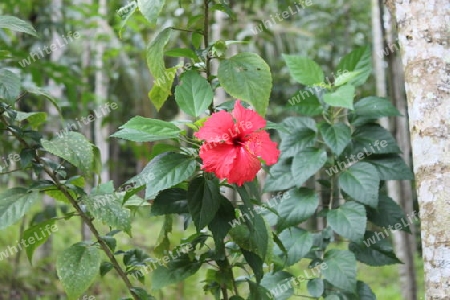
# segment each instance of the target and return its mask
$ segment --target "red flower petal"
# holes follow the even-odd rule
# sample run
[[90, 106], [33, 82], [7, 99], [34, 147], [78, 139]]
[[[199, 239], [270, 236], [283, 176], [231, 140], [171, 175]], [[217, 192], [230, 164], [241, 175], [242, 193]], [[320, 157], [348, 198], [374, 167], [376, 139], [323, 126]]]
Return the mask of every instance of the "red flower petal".
[[266, 120], [259, 115], [255, 111], [248, 109], [244, 108], [239, 100], [237, 100], [234, 109], [232, 113], [233, 117], [238, 125], [241, 129], [244, 136], [266, 126]]
[[218, 178], [223, 179], [227, 178], [231, 172], [233, 167], [234, 160], [237, 156], [238, 148], [232, 145], [224, 143], [219, 144], [215, 143], [206, 143], [201, 146], [199, 155], [203, 162], [202, 168], [206, 171], [215, 173]]
[[229, 183], [235, 183], [240, 186], [244, 183], [251, 181], [256, 177], [257, 173], [261, 168], [261, 164], [257, 157], [253, 155], [249, 152], [243, 147], [237, 147], [238, 151], [236, 151], [237, 154], [233, 164], [232, 168], [227, 177]]
[[204, 124], [199, 131], [193, 135], [199, 139], [205, 140], [208, 143], [224, 141], [228, 143], [232, 143], [231, 138], [229, 132], [235, 132], [235, 127], [232, 116], [229, 112], [222, 111], [213, 114]]
[[275, 164], [278, 160], [280, 152], [277, 148], [277, 144], [270, 139], [270, 135], [265, 131], [258, 131], [260, 132], [255, 132], [250, 135], [245, 143], [245, 145], [249, 150], [252, 153], [256, 156], [261, 157], [267, 165], [271, 165]]

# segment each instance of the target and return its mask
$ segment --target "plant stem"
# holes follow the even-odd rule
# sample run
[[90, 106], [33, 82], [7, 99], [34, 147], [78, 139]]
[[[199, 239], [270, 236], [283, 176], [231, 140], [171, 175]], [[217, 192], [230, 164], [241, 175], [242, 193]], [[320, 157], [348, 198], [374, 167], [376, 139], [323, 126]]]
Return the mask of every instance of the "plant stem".
[[[126, 285], [134, 299], [139, 300], [139, 296], [132, 291], [131, 290], [133, 287], [129, 279], [121, 267], [108, 246], [105, 242], [101, 237], [98, 231], [92, 221], [89, 217], [81, 208], [76, 200], [72, 196], [69, 192], [66, 186], [63, 185], [53, 171], [53, 170], [48, 167], [35, 152], [34, 156], [37, 163], [42, 165], [45, 171], [53, 181], [58, 189], [60, 190], [70, 203], [75, 209], [83, 220], [87, 225], [96, 238], [100, 246], [105, 253], [123, 281]], [[27, 142], [19, 136], [15, 131], [9, 130], [22, 144], [25, 148], [30, 148]], [[3, 116], [0, 116], [0, 120], [7, 126], [10, 126], [6, 120]]]
[[[211, 70], [210, 66], [211, 58], [209, 54], [208, 48], [209, 46], [209, 0], [204, 0], [204, 24], [203, 28], [204, 44], [205, 50], [207, 50], [207, 53], [205, 61], [205, 67], [206, 77], [207, 81], [211, 84]], [[214, 111], [214, 102], [212, 101], [208, 108], [211, 115]]]

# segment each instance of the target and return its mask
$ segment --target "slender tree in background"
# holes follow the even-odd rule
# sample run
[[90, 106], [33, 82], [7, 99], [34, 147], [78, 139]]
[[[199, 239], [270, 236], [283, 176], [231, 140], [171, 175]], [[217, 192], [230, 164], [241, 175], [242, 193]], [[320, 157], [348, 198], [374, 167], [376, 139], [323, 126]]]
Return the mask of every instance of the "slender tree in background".
[[[379, 0], [372, 0], [372, 22], [373, 54], [377, 96], [382, 97], [388, 97], [392, 101], [394, 105], [402, 106], [404, 105], [396, 103], [396, 94], [392, 93], [387, 94], [387, 73], [391, 68], [386, 70], [385, 65], [385, 58], [388, 56], [396, 57], [395, 49], [392, 42], [385, 46], [384, 39], [385, 35], [384, 24], [383, 3]], [[392, 232], [396, 252], [398, 257], [403, 263], [398, 266], [399, 276], [401, 284], [402, 296], [404, 300], [417, 300], [417, 289], [416, 274], [414, 262], [415, 248], [410, 246], [410, 238], [414, 232], [410, 233], [396, 230]], [[413, 199], [411, 193], [406, 193], [402, 188], [402, 181], [389, 180], [387, 183], [388, 195], [410, 215], [412, 212], [407, 203], [412, 203]], [[402, 113], [403, 117], [390, 118], [386, 117], [380, 120], [380, 124], [391, 132], [395, 136], [403, 136], [408, 134], [406, 126], [397, 126], [396, 121], [405, 122], [407, 117], [403, 109]], [[401, 149], [408, 149], [409, 140], [399, 139]], [[406, 152], [406, 158], [410, 154]], [[411, 224], [410, 229], [415, 225]], [[398, 132], [404, 130], [406, 132]], [[390, 34], [390, 29], [387, 34]], [[395, 63], [395, 60], [391, 62]]]
[[391, 0], [387, 2], [392, 14], [396, 19], [403, 64], [405, 71], [405, 82], [410, 122], [410, 130], [417, 189], [422, 229], [421, 233], [425, 274], [426, 299], [433, 300], [447, 299], [450, 294], [450, 233], [448, 229], [450, 225], [450, 196], [449, 192], [450, 180], [450, 125], [449, 121], [450, 103], [450, 76], [449, 25], [450, 3], [446, 0], [440, 0], [428, 1], [424, 0], [395, 2]]

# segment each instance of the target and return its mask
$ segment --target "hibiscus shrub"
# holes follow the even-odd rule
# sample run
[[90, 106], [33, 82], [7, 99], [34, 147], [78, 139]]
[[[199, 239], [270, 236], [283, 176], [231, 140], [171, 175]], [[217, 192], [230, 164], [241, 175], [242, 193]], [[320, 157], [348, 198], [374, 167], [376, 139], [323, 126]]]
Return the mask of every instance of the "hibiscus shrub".
[[[135, 116], [111, 136], [134, 142], [157, 142], [148, 165], [116, 190], [112, 182], [102, 183], [88, 192], [84, 191], [85, 179], [100, 173], [98, 149], [79, 133], [71, 132], [46, 141], [35, 129], [39, 120], [16, 110], [14, 104], [21, 87], [0, 88], [0, 128], [22, 143], [21, 167], [37, 174], [46, 173], [49, 179], [33, 181], [27, 188], [15, 188], [0, 195], [0, 224], [2, 229], [19, 220], [42, 193], [73, 206], [75, 211], [65, 214], [66, 219], [79, 215], [94, 234], [95, 241], [74, 244], [58, 256], [57, 273], [70, 299], [76, 299], [88, 288], [99, 272], [103, 275], [115, 269], [129, 290], [133, 299], [155, 299], [144, 286], [148, 283], [153, 291], [186, 279], [203, 267], [208, 268], [203, 289], [218, 299], [290, 299], [296, 288], [305, 283], [310, 298], [343, 299], [376, 299], [368, 285], [357, 279], [357, 261], [373, 266], [399, 263], [387, 238], [373, 243], [376, 229], [393, 226], [407, 218], [399, 206], [382, 191], [385, 180], [412, 179], [412, 173], [399, 156], [400, 150], [391, 134], [376, 122], [378, 118], [400, 115], [387, 99], [368, 97], [355, 101], [355, 88], [365, 83], [371, 72], [371, 55], [368, 47], [355, 50], [341, 60], [333, 82], [324, 82], [324, 74], [316, 63], [305, 57], [287, 55], [283, 56], [293, 79], [305, 87], [286, 108], [292, 115], [279, 124], [267, 122], [264, 117], [269, 101], [272, 84], [270, 69], [257, 54], [242, 53], [225, 58], [227, 42], [206, 43], [203, 49], [193, 41], [195, 52], [177, 49], [177, 53], [188, 53], [194, 67], [165, 67], [164, 51], [174, 29], [166, 28], [159, 32], [148, 47], [148, 66], [157, 82], [148, 95], [158, 109], [170, 95], [176, 71], [180, 70], [180, 82], [175, 89], [175, 100], [180, 109], [193, 118], [188, 122], [171, 122]], [[145, 253], [142, 249], [117, 250], [116, 234], [122, 231], [131, 235], [131, 208], [138, 209], [150, 203], [152, 216], [164, 216], [164, 225], [154, 253]], [[173, 248], [169, 239], [175, 214], [183, 217], [186, 229], [194, 225], [196, 233], [185, 237]], [[217, 106], [213, 103], [214, 89], [222, 87], [233, 99]], [[302, 260], [309, 262], [309, 269], [297, 277], [286, 270]], [[45, 154], [55, 156], [76, 167], [80, 173], [68, 175], [60, 161], [48, 159]], [[321, 219], [323, 226], [312, 232], [300, 226], [304, 221]], [[58, 220], [54, 218], [27, 228], [25, 237]], [[348, 250], [328, 246], [339, 238], [349, 240]], [[99, 220], [111, 228], [110, 232], [99, 232], [92, 220]], [[211, 74], [209, 65], [212, 58], [220, 60], [218, 74]], [[256, 176], [262, 167], [267, 174], [263, 190]], [[281, 141], [279, 145], [271, 139], [267, 129], [276, 129]], [[12, 79], [1, 84], [6, 85], [19, 81], [13, 73], [3, 73]], [[268, 201], [262, 201], [262, 192], [277, 194]], [[238, 201], [227, 198], [231, 191], [240, 196]], [[101, 249], [109, 260], [102, 263]], [[26, 253], [32, 258], [34, 247]], [[146, 6], [140, 9], [146, 16]], [[399, 229], [410, 231], [407, 226]]]

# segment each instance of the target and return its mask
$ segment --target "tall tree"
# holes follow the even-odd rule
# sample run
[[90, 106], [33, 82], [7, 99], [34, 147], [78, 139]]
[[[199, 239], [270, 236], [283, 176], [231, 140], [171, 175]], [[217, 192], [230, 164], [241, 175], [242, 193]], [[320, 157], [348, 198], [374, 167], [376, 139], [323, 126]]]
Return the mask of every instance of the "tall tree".
[[409, 122], [413, 155], [413, 159], [422, 228], [421, 232], [425, 274], [426, 299], [440, 300], [447, 299], [450, 294], [450, 233], [448, 229], [450, 225], [450, 205], [448, 188], [450, 184], [450, 125], [449, 121], [450, 103], [450, 83], [449, 28], [448, 17], [450, 13], [450, 3], [446, 0], [436, 0], [398, 1], [388, 0], [387, 4], [396, 20], [403, 65], [405, 70], [405, 85], [408, 102]]

